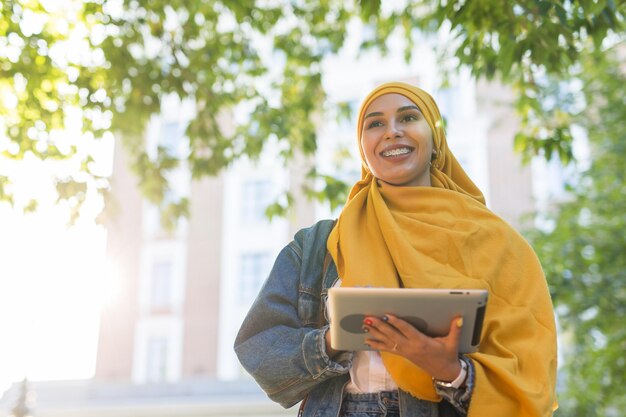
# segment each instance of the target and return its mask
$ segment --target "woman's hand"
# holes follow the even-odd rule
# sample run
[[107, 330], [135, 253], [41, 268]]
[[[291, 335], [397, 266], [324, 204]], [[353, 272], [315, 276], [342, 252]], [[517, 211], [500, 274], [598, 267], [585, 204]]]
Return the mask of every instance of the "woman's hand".
[[409, 323], [391, 314], [387, 314], [381, 318], [370, 316], [366, 317], [363, 322], [363, 329], [370, 334], [365, 342], [374, 349], [388, 352], [405, 357], [436, 379], [444, 381], [452, 381], [459, 375], [461, 368], [458, 358], [458, 346], [463, 320], [461, 316], [452, 320], [448, 335], [444, 337], [430, 337], [422, 333]]
[[327, 330], [325, 334], [325, 347], [327, 356], [331, 359], [339, 353], [339, 351], [334, 349], [331, 347], [331, 343], [330, 330]]

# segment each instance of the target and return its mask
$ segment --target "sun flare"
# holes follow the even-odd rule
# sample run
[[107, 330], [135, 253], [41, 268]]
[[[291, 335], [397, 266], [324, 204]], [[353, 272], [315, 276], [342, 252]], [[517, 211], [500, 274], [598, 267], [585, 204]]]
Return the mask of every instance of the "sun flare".
[[87, 378], [94, 373], [99, 314], [103, 299], [101, 290], [104, 284], [104, 257], [105, 231], [94, 224], [83, 224], [67, 229], [54, 210], [41, 210], [36, 213], [24, 215], [6, 207], [0, 207], [0, 332], [2, 336], [0, 347], [0, 392], [10, 383], [27, 377], [32, 380]]

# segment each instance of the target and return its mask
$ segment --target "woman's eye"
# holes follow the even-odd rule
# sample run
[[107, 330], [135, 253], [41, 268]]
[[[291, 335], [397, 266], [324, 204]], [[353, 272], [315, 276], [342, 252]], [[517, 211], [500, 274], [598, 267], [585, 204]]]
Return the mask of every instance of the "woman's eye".
[[409, 114], [402, 117], [401, 121], [406, 122], [417, 121], [418, 119], [417, 115], [411, 114]]
[[372, 128], [378, 127], [384, 125], [379, 121], [372, 121], [371, 123], [367, 125], [367, 129]]

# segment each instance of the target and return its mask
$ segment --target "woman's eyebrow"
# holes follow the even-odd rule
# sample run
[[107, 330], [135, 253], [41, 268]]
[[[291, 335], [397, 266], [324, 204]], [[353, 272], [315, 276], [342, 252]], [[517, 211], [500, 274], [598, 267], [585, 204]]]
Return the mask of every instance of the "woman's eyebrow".
[[364, 120], [370, 117], [378, 116], [382, 116], [384, 114], [381, 112], [374, 112], [367, 114], [364, 118]]
[[[408, 105], [410, 106], [405, 106], [398, 108], [397, 113], [404, 112], [410, 110], [416, 110], [420, 112], [421, 112], [419, 108], [418, 107], [413, 105]], [[364, 118], [364, 120], [370, 117], [378, 116], [382, 116], [384, 114], [381, 112], [374, 112], [367, 114]]]
[[420, 112], [421, 112], [419, 108], [418, 107], [413, 105], [408, 105], [410, 106], [405, 106], [398, 108], [397, 112], [399, 113], [402, 112], [410, 110], [416, 110]]

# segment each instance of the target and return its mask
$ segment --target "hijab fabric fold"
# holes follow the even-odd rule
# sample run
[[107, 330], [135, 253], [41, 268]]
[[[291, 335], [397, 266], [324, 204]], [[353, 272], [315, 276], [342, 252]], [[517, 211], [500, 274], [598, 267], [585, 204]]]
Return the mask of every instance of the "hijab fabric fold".
[[[551, 416], [555, 399], [556, 363], [556, 334], [552, 305], [542, 269], [534, 252], [524, 239], [506, 223], [486, 208], [483, 195], [467, 175], [447, 146], [441, 115], [432, 97], [419, 88], [404, 83], [389, 83], [376, 88], [363, 102], [358, 119], [357, 134], [362, 161], [361, 179], [353, 186], [345, 206], [328, 240], [328, 249], [335, 262], [343, 286], [357, 286], [435, 288], [480, 288], [490, 290], [480, 350], [470, 356], [476, 368], [476, 380], [468, 416], [502, 415]], [[424, 115], [432, 131], [436, 155], [430, 169], [431, 187], [398, 187], [375, 179], [366, 164], [360, 141], [365, 111], [371, 102], [382, 94], [399, 93], [413, 101]], [[441, 401], [434, 389], [431, 376], [403, 357], [383, 351], [382, 355], [385, 366], [398, 386], [418, 398], [433, 401]]]

